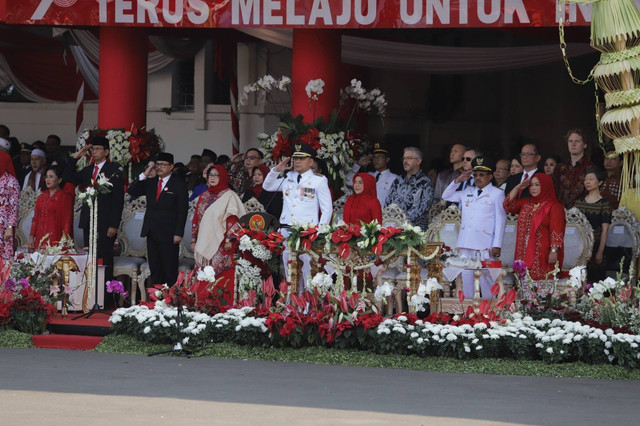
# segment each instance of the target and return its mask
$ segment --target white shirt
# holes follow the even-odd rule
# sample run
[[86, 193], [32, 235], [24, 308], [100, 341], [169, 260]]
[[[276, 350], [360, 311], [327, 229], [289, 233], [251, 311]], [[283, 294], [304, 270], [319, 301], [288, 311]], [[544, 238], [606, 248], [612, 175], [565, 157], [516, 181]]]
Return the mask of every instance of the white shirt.
[[536, 173], [537, 173], [538, 168], [535, 168], [528, 172], [523, 170], [521, 180], [520, 182], [523, 182], [525, 179], [525, 175], [527, 175], [527, 179], [529, 179]]
[[[42, 177], [42, 172], [37, 172], [35, 178], [35, 186], [36, 192], [40, 187], [40, 181]], [[22, 189], [23, 190], [27, 188], [31, 174], [35, 172], [32, 169], [25, 177]]]

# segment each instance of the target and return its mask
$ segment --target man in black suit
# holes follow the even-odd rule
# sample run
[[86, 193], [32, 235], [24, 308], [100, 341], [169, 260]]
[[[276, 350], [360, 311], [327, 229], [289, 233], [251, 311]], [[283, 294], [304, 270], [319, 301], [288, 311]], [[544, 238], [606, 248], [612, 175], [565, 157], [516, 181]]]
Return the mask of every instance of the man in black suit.
[[[147, 207], [140, 236], [147, 238], [147, 256], [151, 273], [152, 284], [164, 284], [173, 285], [176, 281], [178, 273], [179, 251], [179, 245], [182, 239], [188, 210], [188, 191], [184, 179], [172, 175], [174, 159], [173, 155], [168, 153], [160, 153], [157, 157], [157, 163], [150, 162], [144, 172], [128, 187], [128, 193], [133, 196], [146, 196]], [[154, 166], [158, 177], [151, 177]]]
[[[531, 179], [534, 174], [538, 172], [538, 164], [541, 158], [538, 148], [535, 144], [526, 144], [521, 148], [520, 157], [520, 161], [524, 169], [523, 172], [511, 176], [506, 180], [505, 194], [509, 194], [515, 186], [519, 185], [523, 181], [527, 179]], [[527, 186], [520, 195], [520, 198], [525, 198], [530, 197], [529, 189]]]
[[[105, 270], [105, 282], [112, 278], [113, 270], [113, 248], [121, 218], [124, 202], [124, 190], [122, 174], [122, 170], [120, 166], [109, 161], [109, 141], [103, 137], [94, 137], [91, 144], [87, 144], [66, 163], [63, 180], [77, 185], [83, 190], [88, 187], [95, 185], [98, 177], [103, 174], [111, 182], [110, 192], [99, 194], [97, 198], [98, 215], [97, 222], [97, 257], [102, 260]], [[90, 221], [90, 210], [88, 204], [83, 204], [79, 222], [79, 226], [83, 229], [84, 245], [89, 247]], [[76, 163], [89, 151], [94, 163], [76, 171]]]

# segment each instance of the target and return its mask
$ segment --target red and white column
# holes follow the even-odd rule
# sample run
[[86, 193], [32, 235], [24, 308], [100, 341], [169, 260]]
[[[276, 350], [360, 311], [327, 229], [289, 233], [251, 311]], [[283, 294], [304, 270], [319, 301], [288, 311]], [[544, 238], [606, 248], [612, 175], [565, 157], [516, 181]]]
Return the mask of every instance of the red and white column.
[[98, 127], [103, 128], [122, 128], [129, 130], [133, 125], [141, 127], [146, 125], [147, 79], [148, 38], [145, 29], [122, 27], [100, 27], [100, 35]]
[[302, 114], [305, 122], [312, 122], [314, 118], [314, 101], [310, 101], [305, 90], [307, 83], [311, 80], [322, 79], [325, 84], [322, 93], [315, 104], [315, 119], [322, 115], [327, 121], [332, 110], [338, 107], [339, 101], [341, 58], [341, 32], [337, 30], [325, 29], [293, 29], [292, 79], [292, 116]]

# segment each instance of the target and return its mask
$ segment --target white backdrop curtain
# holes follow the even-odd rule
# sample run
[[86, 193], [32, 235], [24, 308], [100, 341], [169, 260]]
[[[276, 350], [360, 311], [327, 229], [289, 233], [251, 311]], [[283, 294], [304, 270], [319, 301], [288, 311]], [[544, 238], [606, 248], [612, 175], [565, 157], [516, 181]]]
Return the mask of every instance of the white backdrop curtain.
[[[423, 45], [347, 36], [342, 36], [342, 61], [350, 64], [375, 68], [419, 71], [440, 74], [465, 74], [483, 72], [491, 72], [528, 67], [561, 61], [562, 57], [558, 44], [534, 46], [508, 47], [456, 47]], [[283, 29], [238, 28], [238, 30], [265, 41], [288, 48], [292, 48], [292, 29]], [[570, 58], [596, 52], [586, 43], [568, 44], [567, 52]]]

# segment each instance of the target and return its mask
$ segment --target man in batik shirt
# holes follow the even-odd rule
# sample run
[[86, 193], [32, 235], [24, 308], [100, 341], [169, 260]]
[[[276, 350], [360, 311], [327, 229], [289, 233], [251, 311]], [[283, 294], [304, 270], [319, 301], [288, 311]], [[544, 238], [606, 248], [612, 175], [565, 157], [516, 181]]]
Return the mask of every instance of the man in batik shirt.
[[428, 223], [428, 213], [433, 201], [433, 185], [429, 177], [421, 170], [421, 166], [423, 155], [421, 150], [415, 147], [408, 147], [404, 149], [403, 160], [404, 175], [397, 178], [392, 185], [389, 193], [386, 199], [385, 206], [396, 204], [404, 210], [412, 224], [426, 231]]
[[601, 195], [609, 201], [612, 210], [617, 209], [619, 204], [621, 192], [621, 188], [620, 184], [621, 180], [622, 160], [622, 156], [617, 154], [614, 150], [605, 153], [604, 167], [607, 173], [607, 177], [603, 183], [600, 190]]
[[255, 148], [249, 148], [245, 154], [240, 153], [233, 156], [228, 169], [230, 177], [229, 182], [230, 187], [242, 198], [244, 193], [248, 191], [253, 186], [252, 175], [253, 168], [263, 163], [264, 154], [259, 149]]
[[572, 208], [576, 199], [584, 192], [583, 176], [586, 169], [592, 165], [590, 161], [583, 156], [588, 145], [584, 141], [583, 135], [581, 129], [572, 129], [567, 132], [566, 140], [570, 156], [569, 162], [558, 164], [555, 169], [553, 178], [557, 197], [566, 209]]

